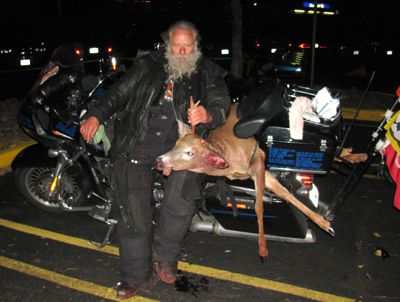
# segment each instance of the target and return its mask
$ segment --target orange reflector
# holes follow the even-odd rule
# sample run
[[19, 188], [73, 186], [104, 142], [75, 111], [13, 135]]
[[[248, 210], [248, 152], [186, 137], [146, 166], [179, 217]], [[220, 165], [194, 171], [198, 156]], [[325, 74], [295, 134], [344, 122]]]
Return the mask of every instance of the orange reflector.
[[[237, 208], [244, 209], [248, 209], [248, 206], [245, 204], [237, 203]], [[227, 203], [227, 207], [232, 207], [232, 203]]]
[[81, 50], [79, 49], [75, 49], [75, 54], [79, 56], [80, 54], [81, 56]]

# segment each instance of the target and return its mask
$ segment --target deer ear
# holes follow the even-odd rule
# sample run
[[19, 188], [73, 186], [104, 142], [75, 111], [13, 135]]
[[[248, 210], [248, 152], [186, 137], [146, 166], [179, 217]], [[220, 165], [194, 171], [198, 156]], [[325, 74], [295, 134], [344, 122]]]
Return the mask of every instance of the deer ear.
[[205, 162], [209, 165], [215, 168], [220, 169], [225, 169], [229, 167], [229, 165], [225, 160], [225, 159], [216, 154], [212, 152], [209, 152], [204, 155]]

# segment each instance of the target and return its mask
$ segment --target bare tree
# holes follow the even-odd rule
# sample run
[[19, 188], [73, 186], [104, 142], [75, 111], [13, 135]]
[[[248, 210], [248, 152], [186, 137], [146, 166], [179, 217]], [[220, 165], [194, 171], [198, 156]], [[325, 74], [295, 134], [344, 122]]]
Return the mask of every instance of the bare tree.
[[232, 16], [232, 59], [230, 69], [231, 75], [237, 78], [242, 78], [243, 74], [243, 61], [242, 38], [242, 9], [240, 0], [232, 0], [230, 1]]

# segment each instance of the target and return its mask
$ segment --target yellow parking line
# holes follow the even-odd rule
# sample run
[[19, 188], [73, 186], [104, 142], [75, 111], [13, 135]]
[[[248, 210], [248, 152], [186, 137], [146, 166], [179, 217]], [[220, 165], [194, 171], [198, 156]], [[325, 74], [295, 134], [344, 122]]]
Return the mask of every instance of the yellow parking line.
[[[286, 294], [298, 296], [319, 301], [338, 301], [342, 302], [349, 301], [354, 301], [354, 299], [313, 290], [280, 282], [270, 280], [213, 268], [209, 267], [192, 264], [185, 262], [179, 262], [178, 268], [187, 272], [202, 275], [221, 280], [239, 283], [245, 285], [278, 292]], [[118, 248], [113, 246], [107, 246], [102, 249], [99, 249], [92, 245], [86, 240], [45, 230], [3, 219], [0, 219], [0, 226], [10, 228], [18, 231], [45, 238], [54, 240], [84, 248], [115, 255], [118, 255]]]
[[[29, 275], [38, 278], [70, 288], [74, 290], [86, 293], [103, 298], [115, 301], [122, 301], [116, 298], [116, 293], [114, 289], [99, 285], [94, 283], [71, 277], [64, 275], [51, 271], [35, 266], [19, 261], [2, 256], [0, 256], [0, 266], [5, 268]], [[157, 301], [139, 296], [136, 296], [124, 301], [145, 301], [143, 302]]]
[[181, 262], [179, 264], [179, 268], [185, 271], [196, 274], [205, 275], [214, 278], [238, 283], [246, 285], [264, 289], [306, 298], [319, 301], [333, 302], [331, 301], [341, 302], [356, 301], [353, 299], [309, 289], [281, 282], [279, 282], [262, 278], [245, 275], [198, 265]]
[[50, 231], [18, 223], [9, 220], [1, 219], [0, 217], [0, 226], [7, 227], [15, 230], [44, 238], [50, 239], [56, 241], [79, 247], [98, 251], [103, 252], [108, 254], [119, 255], [118, 248], [110, 245], [108, 245], [101, 249], [98, 248], [94, 245], [88, 242], [88, 240], [83, 239], [70, 236]]

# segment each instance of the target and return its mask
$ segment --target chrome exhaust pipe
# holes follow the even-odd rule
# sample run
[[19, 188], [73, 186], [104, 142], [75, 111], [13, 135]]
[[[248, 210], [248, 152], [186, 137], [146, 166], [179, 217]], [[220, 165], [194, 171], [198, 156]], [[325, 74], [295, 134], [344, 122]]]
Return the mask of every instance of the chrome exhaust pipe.
[[[190, 229], [191, 232], [201, 231], [208, 232], [212, 232], [220, 236], [241, 238], [253, 240], [257, 240], [259, 234], [225, 229], [213, 215], [209, 213], [202, 212], [197, 214], [193, 217]], [[304, 238], [288, 237], [279, 236], [267, 234], [264, 236], [266, 240], [295, 243], [316, 243], [316, 237], [314, 231], [308, 228], [306, 234]]]

